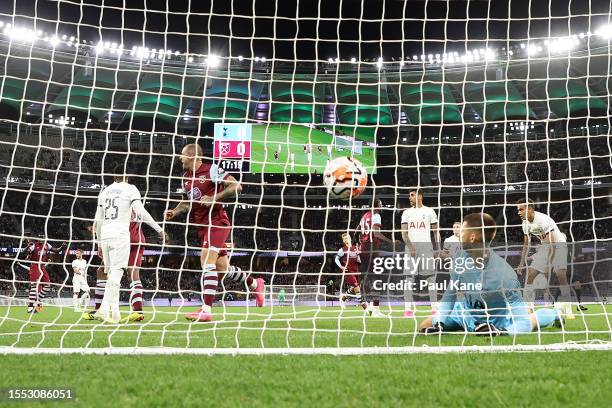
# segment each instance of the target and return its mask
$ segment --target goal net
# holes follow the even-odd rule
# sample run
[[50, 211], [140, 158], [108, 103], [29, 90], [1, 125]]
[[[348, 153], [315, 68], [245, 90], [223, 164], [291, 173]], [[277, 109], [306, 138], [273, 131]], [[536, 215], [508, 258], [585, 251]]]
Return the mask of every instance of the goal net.
[[[141, 9], [81, 4], [60, 0], [50, 9], [37, 1], [33, 9], [11, 0], [0, 3], [0, 347], [1, 352], [180, 353], [373, 353], [548, 350], [611, 347], [612, 188], [612, 146], [609, 114], [609, 69], [611, 28], [608, 9], [588, 0], [566, 8], [511, 1], [502, 10], [483, 1], [328, 2], [256, 1], [241, 6], [232, 2], [210, 1]], [[141, 193], [143, 205], [171, 238], [164, 243], [148, 225], [138, 222], [145, 241], [132, 241], [130, 267], [124, 274], [119, 299], [123, 321], [117, 325], [90, 320], [104, 297], [107, 277], [91, 230], [100, 191], [111, 183], [118, 164]], [[329, 194], [323, 183], [327, 164], [344, 156], [359, 162], [369, 178], [364, 193], [342, 200]], [[188, 144], [201, 146], [202, 169], [191, 167]], [[211, 307], [210, 322], [186, 320], [204, 304]], [[185, 212], [167, 220], [163, 214], [180, 206], [184, 202]], [[216, 257], [202, 262], [203, 247]]]

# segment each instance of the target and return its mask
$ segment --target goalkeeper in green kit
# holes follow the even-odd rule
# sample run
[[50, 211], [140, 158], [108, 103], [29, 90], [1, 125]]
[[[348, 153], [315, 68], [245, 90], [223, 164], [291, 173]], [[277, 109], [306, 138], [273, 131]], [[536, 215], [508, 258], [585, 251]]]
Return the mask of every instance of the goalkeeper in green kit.
[[285, 301], [285, 290], [281, 288], [279, 292], [278, 293], [278, 298], [279, 304], [283, 304]]

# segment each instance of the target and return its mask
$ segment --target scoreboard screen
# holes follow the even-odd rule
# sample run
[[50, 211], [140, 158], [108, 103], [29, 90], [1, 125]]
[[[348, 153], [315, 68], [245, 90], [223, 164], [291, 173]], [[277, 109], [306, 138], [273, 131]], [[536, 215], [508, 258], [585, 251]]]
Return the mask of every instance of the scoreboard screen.
[[214, 124], [214, 148], [213, 157], [216, 164], [228, 172], [250, 172], [252, 126], [251, 124], [219, 123]]
[[376, 173], [376, 146], [374, 129], [338, 127], [334, 130], [332, 125], [315, 127], [301, 124], [261, 124], [239, 123], [215, 123], [214, 128], [214, 162], [228, 172], [241, 173], [323, 174], [327, 162], [336, 158], [350, 156], [360, 160], [370, 175]]

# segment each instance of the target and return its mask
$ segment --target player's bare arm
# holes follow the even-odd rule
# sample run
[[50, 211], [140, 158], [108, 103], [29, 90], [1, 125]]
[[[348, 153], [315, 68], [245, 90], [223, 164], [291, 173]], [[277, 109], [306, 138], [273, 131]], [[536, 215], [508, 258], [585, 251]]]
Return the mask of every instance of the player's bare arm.
[[372, 226], [372, 236], [384, 242], [392, 244], [395, 244], [395, 240], [391, 239], [387, 237], [383, 234], [382, 233], [380, 229], [380, 225], [376, 224]]
[[223, 185], [224, 189], [213, 196], [206, 196], [206, 195], [201, 198], [200, 203], [203, 205], [209, 206], [217, 202], [222, 202], [226, 201], [230, 198], [235, 198], [242, 190], [242, 186], [233, 176], [229, 175], [223, 180]]
[[50, 253], [55, 253], [55, 254], [59, 253], [63, 250], [67, 248], [67, 244], [65, 242], [60, 245], [60, 246], [56, 248], [54, 247], [50, 247], [49, 250]]
[[522, 248], [520, 261], [516, 271], [518, 275], [522, 275], [523, 271], [523, 270], [526, 266], [526, 260], [530, 242], [530, 237], [526, 233], [523, 237], [523, 244]]
[[408, 224], [404, 223], [401, 226], [402, 238], [406, 246], [410, 251], [411, 255], [414, 256], [416, 255], [416, 248], [409, 238], [408, 228]]
[[164, 219], [167, 221], [172, 219], [178, 216], [183, 213], [187, 212], [190, 208], [192, 204], [188, 201], [181, 201], [174, 209], [168, 210], [164, 212]]
[[436, 222], [435, 224], [431, 224], [431, 232], [433, 235], [433, 243], [434, 251], [437, 251], [442, 249], [440, 243], [441, 239], [439, 231], [438, 225]]
[[557, 240], [554, 233], [551, 230], [541, 242], [546, 245], [548, 249], [547, 260], [547, 264], [546, 268], [544, 272], [547, 275], [550, 271], [550, 265], [552, 265], [552, 260], [554, 259], [556, 248], [555, 249]]

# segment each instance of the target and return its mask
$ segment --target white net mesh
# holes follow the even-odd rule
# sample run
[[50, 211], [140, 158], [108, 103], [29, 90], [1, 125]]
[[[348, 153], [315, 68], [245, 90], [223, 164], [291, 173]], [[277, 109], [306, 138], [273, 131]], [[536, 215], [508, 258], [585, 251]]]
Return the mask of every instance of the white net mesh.
[[[505, 10], [489, 8], [486, 2], [425, 1], [421, 2], [321, 2], [309, 6], [288, 2], [254, 2], [246, 7], [211, 1], [144, 9], [86, 5], [59, 0], [54, 7], [15, 1], [0, 4], [0, 314], [0, 347], [6, 351], [27, 352], [122, 349], [132, 353], [134, 347], [154, 352], [295, 351], [312, 348], [323, 353], [488, 350], [541, 350], [584, 347], [609, 348], [612, 335], [609, 306], [612, 155], [609, 114], [610, 8], [589, 2], [575, 8], [539, 10], [530, 2], [511, 1]], [[518, 293], [537, 310], [561, 310], [563, 319], [541, 318], [533, 332], [512, 333], [515, 327], [494, 319], [506, 311], [470, 300], [474, 293], [461, 293], [455, 302], [476, 308], [440, 327], [431, 317], [453, 276], [447, 265], [434, 266], [409, 277], [419, 288], [405, 291], [406, 267], [383, 263], [411, 253], [410, 245], [432, 240], [431, 255], [440, 255], [435, 231], [404, 245], [402, 230], [437, 228], [442, 240], [453, 235], [453, 224], [472, 212], [488, 212], [498, 225], [492, 247], [511, 268], [522, 271], [516, 288], [507, 280], [477, 296], [501, 289], [505, 297]], [[165, 246], [147, 226], [138, 277], [124, 275], [121, 298], [123, 316], [142, 308], [144, 320], [112, 326], [84, 319], [104, 293], [96, 269], [100, 262], [91, 232], [97, 196], [117, 162], [127, 167], [147, 209], [172, 237]], [[163, 222], [163, 213], [183, 200], [182, 147], [195, 142], [204, 149], [204, 162], [219, 165], [241, 182], [242, 193], [222, 202], [233, 227], [226, 246], [231, 266], [217, 265], [219, 273], [227, 271], [215, 294], [212, 323], [189, 323], [183, 316], [203, 304], [200, 224], [191, 213]], [[328, 161], [346, 156], [359, 160], [370, 175], [365, 194], [344, 202], [329, 197], [321, 179]], [[531, 234], [533, 245], [521, 269], [524, 233], [515, 202], [530, 197], [537, 212], [550, 216], [568, 242], [566, 257], [535, 247], [539, 237], [557, 233], [543, 221]], [[345, 232], [360, 245], [360, 271], [342, 273], [335, 260]], [[76, 293], [73, 264], [77, 249], [83, 250], [91, 301]], [[420, 189], [431, 212], [404, 215], [412, 189]], [[473, 332], [484, 321], [511, 336], [477, 338]], [[257, 289], [248, 277], [264, 279], [266, 307], [257, 307]], [[46, 243], [60, 252], [41, 260], [24, 249], [40, 250]], [[379, 221], [361, 219], [373, 210], [381, 216]], [[440, 335], [428, 336], [420, 331], [428, 327]], [[369, 234], [378, 224], [383, 237]], [[429, 255], [429, 246], [414, 253]], [[425, 286], [438, 281], [436, 291]], [[517, 315], [530, 319], [527, 309]]]

